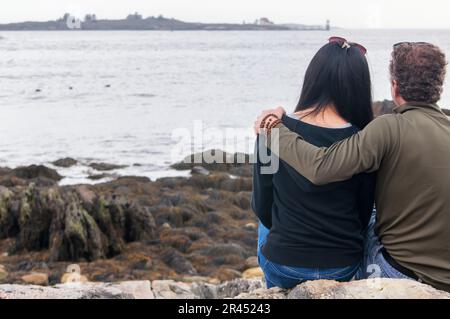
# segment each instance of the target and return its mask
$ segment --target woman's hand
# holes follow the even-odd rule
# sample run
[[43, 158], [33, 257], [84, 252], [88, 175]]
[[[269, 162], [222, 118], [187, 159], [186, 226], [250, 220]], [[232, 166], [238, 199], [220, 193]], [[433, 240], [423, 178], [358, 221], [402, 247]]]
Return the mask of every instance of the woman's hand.
[[257, 135], [261, 133], [261, 125], [262, 121], [270, 115], [273, 114], [277, 119], [281, 119], [282, 117], [286, 112], [284, 108], [282, 107], [277, 107], [279, 108], [265, 110], [260, 114], [254, 124], [254, 131]]

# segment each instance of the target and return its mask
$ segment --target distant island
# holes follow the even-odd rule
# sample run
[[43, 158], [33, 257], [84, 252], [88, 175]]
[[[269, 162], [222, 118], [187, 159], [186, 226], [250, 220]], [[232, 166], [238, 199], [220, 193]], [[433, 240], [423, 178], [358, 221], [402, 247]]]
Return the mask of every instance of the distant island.
[[222, 23], [200, 23], [186, 22], [171, 18], [167, 18], [161, 15], [157, 17], [153, 16], [145, 18], [138, 13], [130, 14], [126, 18], [117, 20], [101, 19], [97, 19], [96, 14], [88, 14], [82, 19], [77, 18], [68, 13], [62, 17], [54, 21], [36, 22], [31, 21], [5, 24], [0, 24], [0, 31], [42, 31], [87, 30], [157, 30], [169, 31], [198, 30], [210, 31], [227, 30], [231, 31], [274, 30], [292, 30], [325, 31], [330, 30], [330, 22], [328, 21], [323, 25], [283, 24], [276, 24], [267, 18], [261, 18], [251, 23], [234, 24]]

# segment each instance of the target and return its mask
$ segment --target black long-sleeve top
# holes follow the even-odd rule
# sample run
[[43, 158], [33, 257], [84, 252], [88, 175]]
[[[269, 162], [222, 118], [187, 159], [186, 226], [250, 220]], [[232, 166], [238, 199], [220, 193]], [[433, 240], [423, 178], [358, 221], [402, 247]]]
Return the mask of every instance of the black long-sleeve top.
[[[356, 265], [363, 257], [363, 232], [369, 221], [374, 205], [375, 174], [363, 174], [357, 175], [348, 180], [321, 186], [314, 185], [286, 163], [280, 160], [278, 170], [272, 174], [263, 173], [262, 170], [274, 165], [273, 158], [270, 164], [261, 154], [272, 155], [258, 139], [255, 151], [257, 161], [254, 166], [252, 208], [264, 226], [271, 230], [262, 252], [267, 259], [278, 264], [295, 267], [316, 268], [335, 268]], [[284, 115], [283, 124], [292, 131], [297, 133], [310, 143], [320, 147], [328, 147], [336, 142], [348, 138], [360, 130], [354, 126], [335, 129], [315, 126]]]

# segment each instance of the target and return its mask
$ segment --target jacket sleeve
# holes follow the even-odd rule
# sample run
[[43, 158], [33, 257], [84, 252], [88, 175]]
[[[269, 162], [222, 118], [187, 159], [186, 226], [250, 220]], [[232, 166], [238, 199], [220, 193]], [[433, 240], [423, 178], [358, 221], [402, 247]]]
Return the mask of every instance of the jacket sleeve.
[[397, 146], [399, 136], [398, 127], [398, 121], [395, 115], [387, 115], [378, 118], [373, 121], [363, 130], [348, 139], [338, 142], [327, 148], [319, 148], [304, 141], [302, 137], [291, 131], [282, 124], [277, 125], [272, 131], [270, 138], [267, 143], [272, 152], [314, 184], [320, 185], [347, 180], [356, 175], [365, 172], [374, 172], [378, 170], [385, 155]]
[[253, 171], [253, 182], [252, 205], [252, 209], [261, 222], [266, 228], [271, 229], [272, 223], [272, 219], [271, 215], [273, 203], [273, 174], [269, 174], [263, 170], [271, 163], [263, 163], [260, 154], [267, 154], [268, 157], [272, 157], [270, 151], [265, 147], [264, 143], [259, 143], [264, 136], [259, 136], [256, 143], [255, 150], [255, 161]]

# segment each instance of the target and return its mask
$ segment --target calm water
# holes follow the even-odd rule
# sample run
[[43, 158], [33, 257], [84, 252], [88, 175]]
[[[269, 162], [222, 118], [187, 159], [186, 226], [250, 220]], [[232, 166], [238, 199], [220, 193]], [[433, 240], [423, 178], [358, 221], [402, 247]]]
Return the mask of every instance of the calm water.
[[[2, 32], [0, 36], [0, 120], [0, 165], [13, 167], [27, 164], [48, 163], [59, 158], [69, 156], [80, 160], [80, 165], [60, 172], [67, 177], [63, 183], [84, 182], [87, 175], [94, 172], [86, 166], [89, 162], [98, 161], [129, 165], [116, 173], [144, 175], [152, 178], [175, 174], [167, 168], [175, 160], [182, 159], [182, 154], [191, 152], [190, 146], [174, 155], [173, 148], [180, 141], [172, 138], [173, 130], [182, 127], [193, 130], [193, 121], [200, 119], [205, 127], [223, 130], [229, 127], [250, 128], [255, 116], [261, 108], [283, 105], [289, 109], [293, 108], [298, 98], [304, 72], [312, 56], [331, 34], [324, 32]], [[332, 32], [361, 43], [368, 47], [376, 100], [390, 96], [387, 70], [390, 51], [393, 44], [400, 41], [434, 41], [450, 54], [450, 31], [406, 31], [342, 30]], [[209, 133], [204, 140], [205, 148], [219, 147], [234, 151], [252, 151], [252, 143], [237, 142], [235, 147], [225, 146], [220, 134]], [[450, 95], [445, 95], [441, 104], [450, 106]]]

